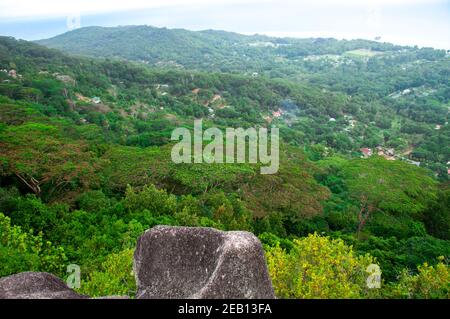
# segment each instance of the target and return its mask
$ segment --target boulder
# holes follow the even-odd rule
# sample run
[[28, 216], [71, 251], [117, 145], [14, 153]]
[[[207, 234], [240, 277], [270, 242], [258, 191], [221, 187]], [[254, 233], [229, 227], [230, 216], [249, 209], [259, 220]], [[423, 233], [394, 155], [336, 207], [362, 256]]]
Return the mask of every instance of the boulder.
[[117, 300], [122, 299], [132, 299], [128, 296], [124, 295], [114, 295], [110, 296], [107, 296], [95, 297], [91, 299], [119, 299]]
[[42, 272], [23, 272], [0, 279], [0, 299], [87, 299], [88, 297], [77, 293], [66, 285], [62, 280], [51, 274]]
[[139, 239], [134, 256], [134, 269], [138, 288], [136, 298], [141, 299], [164, 298], [189, 298], [208, 299], [213, 298], [236, 299], [267, 299], [275, 298], [273, 289], [266, 265], [264, 254], [260, 241], [252, 234], [248, 232], [236, 231], [224, 232], [210, 228], [157, 226], [145, 232]]

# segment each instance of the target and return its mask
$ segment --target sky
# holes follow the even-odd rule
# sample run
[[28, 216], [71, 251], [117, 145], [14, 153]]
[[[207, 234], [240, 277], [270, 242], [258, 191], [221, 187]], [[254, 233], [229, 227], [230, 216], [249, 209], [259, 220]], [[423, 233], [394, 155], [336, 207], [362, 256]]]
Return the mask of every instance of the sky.
[[352, 39], [356, 38], [373, 39], [379, 36], [382, 41], [405, 45], [427, 46], [450, 50], [450, 0], [263, 0], [84, 0], [0, 0], [0, 34], [28, 40], [34, 40], [51, 37], [79, 27], [92, 26], [144, 25], [195, 30], [213, 29], [231, 31], [247, 34], [265, 34], [275, 36], [306, 37], [334, 37], [340, 39]]

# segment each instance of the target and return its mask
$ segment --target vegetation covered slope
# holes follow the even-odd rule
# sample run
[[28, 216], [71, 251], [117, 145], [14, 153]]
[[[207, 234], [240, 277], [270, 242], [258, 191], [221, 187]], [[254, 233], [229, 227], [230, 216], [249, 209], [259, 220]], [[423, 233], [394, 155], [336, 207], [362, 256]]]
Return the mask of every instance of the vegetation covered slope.
[[263, 75], [273, 78], [287, 78], [303, 81], [310, 81], [315, 84], [354, 95], [359, 95], [368, 100], [385, 97], [392, 93], [410, 88], [419, 88], [424, 85], [429, 89], [448, 89], [449, 61], [445, 50], [435, 50], [428, 48], [407, 47], [365, 40], [337, 40], [330, 38], [297, 39], [293, 38], [277, 38], [258, 35], [248, 36], [229, 32], [209, 30], [203, 31], [190, 31], [182, 29], [170, 29], [147, 26], [125, 26], [112, 28], [96, 27], [87, 27], [71, 31], [53, 38], [37, 41], [41, 44], [71, 53], [129, 60], [166, 68], [168, 67]]
[[[445, 149], [442, 139], [449, 138], [447, 125], [437, 130], [393, 110], [380, 102], [372, 104], [341, 91], [330, 92], [305, 82], [248, 75], [154, 68], [132, 62], [74, 57], [28, 42], [2, 37], [0, 41], [0, 71], [0, 108], [0, 242], [1, 276], [25, 270], [50, 271], [64, 278], [66, 264], [75, 263], [82, 267], [82, 291], [94, 295], [132, 293], [131, 256], [137, 237], [146, 229], [158, 224], [214, 227], [226, 230], [250, 230], [260, 237], [266, 248], [269, 267], [279, 296], [292, 298], [345, 296], [350, 297], [425, 297], [448, 298], [448, 268], [445, 264], [450, 252], [450, 220], [448, 183], [445, 176], [400, 160], [390, 161], [377, 156], [362, 160], [359, 147], [396, 140], [412, 141], [417, 138]], [[170, 132], [179, 125], [191, 128], [194, 118], [203, 118], [205, 126], [241, 127], [279, 125], [282, 136], [279, 173], [272, 175], [260, 175], [258, 166], [249, 164], [177, 165], [170, 161]], [[382, 290], [366, 290], [364, 272], [369, 261], [380, 265], [384, 282]], [[342, 260], [349, 275], [341, 278], [342, 288], [336, 285], [334, 274], [342, 272], [340, 265], [325, 264], [320, 260]], [[402, 130], [408, 122], [425, 127], [423, 134]], [[393, 121], [392, 127], [382, 128], [378, 122], [387, 118]], [[290, 271], [297, 263], [310, 272]]]
[[[443, 50], [434, 50], [430, 48], [405, 47], [365, 40], [306, 39], [276, 38], [261, 36], [246, 36], [233, 33], [212, 30], [196, 32], [178, 29], [174, 30], [147, 26], [128, 26], [112, 28], [91, 27], [78, 29], [50, 39], [39, 41], [39, 43], [71, 53], [136, 61], [164, 69], [189, 69], [228, 72], [256, 77], [288, 80], [292, 83], [311, 84], [308, 89], [299, 88], [303, 91], [309, 91], [311, 87], [322, 90], [323, 94], [315, 92], [311, 95], [322, 100], [311, 103], [292, 103], [288, 91], [288, 99], [281, 104], [284, 111], [297, 111], [298, 123], [294, 124], [296, 130], [311, 133], [301, 137], [309, 142], [318, 142], [342, 150], [352, 144], [354, 148], [384, 146], [395, 149], [396, 156], [408, 158], [432, 169], [445, 179], [448, 175], [446, 166], [450, 158], [448, 123], [450, 75], [450, 56]], [[330, 91], [338, 93], [339, 101], [326, 98]], [[314, 122], [303, 118], [304, 111], [312, 113]]]

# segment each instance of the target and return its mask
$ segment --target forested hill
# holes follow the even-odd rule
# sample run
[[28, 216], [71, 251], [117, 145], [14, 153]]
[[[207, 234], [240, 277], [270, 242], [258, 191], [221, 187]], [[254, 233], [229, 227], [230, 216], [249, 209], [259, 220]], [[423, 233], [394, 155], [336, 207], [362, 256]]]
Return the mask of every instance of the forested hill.
[[[217, 124], [245, 126], [273, 122], [283, 126], [282, 134], [286, 140], [297, 145], [317, 143], [343, 153], [359, 152], [361, 148], [377, 148], [392, 149], [395, 156], [409, 160], [413, 160], [433, 170], [443, 179], [447, 179], [447, 163], [450, 157], [448, 120], [449, 92], [448, 59], [436, 57], [433, 61], [418, 60], [404, 67], [409, 73], [391, 76], [384, 73], [391, 72], [391, 67], [377, 68], [365, 73], [362, 68], [371, 69], [371, 64], [379, 63], [372, 58], [365, 60], [358, 57], [344, 57], [349, 60], [340, 67], [327, 68], [321, 67], [323, 71], [309, 70], [304, 76], [312, 75], [309, 80], [301, 80], [288, 77], [273, 79], [267, 76], [203, 72], [164, 67], [160, 68], [138, 63], [122, 63], [116, 60], [93, 60], [81, 58], [71, 58], [59, 52], [26, 42], [5, 38], [2, 42], [5, 69], [10, 69], [7, 54], [15, 56], [19, 73], [41, 72], [37, 77], [45, 77], [45, 72], [53, 73], [58, 72], [76, 79], [76, 86], [84, 96], [97, 96], [108, 102], [108, 106], [123, 114], [140, 114], [145, 117], [158, 106], [183, 118], [187, 116], [207, 116]], [[336, 81], [335, 75], [345, 76], [348, 83], [360, 87], [360, 94], [352, 95]], [[131, 130], [127, 142], [151, 145], [157, 141], [140, 138]], [[122, 28], [84, 28], [62, 36], [76, 35], [90, 30], [95, 34], [95, 30], [116, 30], [119, 35], [123, 33]], [[2, 87], [11, 97], [15, 94], [11, 87], [14, 83], [3, 83]], [[385, 86], [393, 86], [398, 90], [383, 98], [384, 91], [391, 92]], [[372, 79], [372, 83], [366, 83], [357, 76], [366, 76]], [[322, 76], [330, 85], [322, 84], [316, 76]], [[321, 59], [311, 62], [316, 68], [322, 64]], [[124, 27], [123, 30], [143, 29], [148, 27]], [[138, 46], [142, 41], [128, 40], [126, 44], [134, 43]], [[415, 50], [414, 56], [425, 53], [420, 50]], [[93, 114], [94, 110], [85, 109], [86, 114]], [[207, 34], [229, 34], [212, 31]], [[438, 57], [442, 51], [432, 51]], [[381, 83], [383, 87], [377, 87], [374, 82]], [[330, 39], [331, 43], [344, 43]], [[370, 94], [365, 95], [363, 90], [369, 90]], [[197, 32], [182, 31], [192, 35]], [[395, 67], [400, 68], [402, 64], [398, 62]], [[104, 115], [96, 117], [99, 122]], [[102, 48], [101, 42], [95, 47]], [[284, 70], [274, 67], [274, 71]]]
[[288, 78], [297, 81], [309, 81], [316, 85], [334, 90], [340, 90], [352, 95], [358, 95], [370, 100], [383, 97], [413, 88], [420, 90], [439, 89], [449, 84], [449, 58], [445, 51], [428, 48], [406, 47], [366, 40], [338, 40], [330, 38], [297, 39], [293, 38], [274, 38], [260, 35], [248, 36], [222, 31], [191, 31], [180, 29], [157, 28], [148, 26], [126, 26], [113, 28], [95, 27], [88, 27], [75, 30], [37, 43], [71, 53], [100, 57], [116, 58], [137, 61], [159, 67], [183, 68], [254, 75], [265, 75], [271, 78]]
[[388, 44], [382, 44], [372, 41], [339, 41], [332, 39], [308, 39], [276, 38], [259, 35], [248, 36], [230, 32], [210, 30], [202, 31], [192, 31], [181, 29], [158, 28], [149, 26], [124, 26], [122, 27], [88, 27], [77, 29], [49, 39], [36, 41], [40, 44], [72, 53], [94, 56], [113, 57], [143, 62], [151, 64], [171, 64], [189, 68], [205, 68], [226, 71], [237, 70], [241, 68], [250, 70], [260, 64], [267, 65], [274, 56], [283, 56], [291, 59], [308, 55], [341, 54], [347, 51], [363, 48], [379, 51], [390, 51], [403, 49], [401, 47]]
[[[280, 298], [362, 298], [377, 297], [448, 298], [450, 219], [448, 178], [446, 164], [449, 159], [449, 128], [446, 122], [448, 102], [448, 62], [441, 51], [411, 49], [411, 62], [425, 52], [419, 63], [392, 61], [396, 68], [406, 67], [405, 74], [392, 78], [382, 76], [389, 68], [372, 67], [373, 63], [387, 63], [367, 57], [368, 51], [345, 52], [336, 68], [324, 67], [323, 72], [313, 71], [289, 74], [290, 67], [266, 70], [283, 75], [276, 77], [239, 71], [228, 73], [154, 66], [132, 61], [74, 56], [33, 43], [0, 36], [0, 277], [23, 271], [47, 271], [65, 278], [68, 263], [80, 265], [82, 270], [81, 292], [94, 296], [129, 294], [135, 291], [132, 273], [132, 255], [138, 236], [155, 225], [205, 226], [225, 230], [246, 230], [255, 233], [263, 243], [275, 291]], [[280, 128], [280, 169], [276, 175], [260, 175], [258, 164], [176, 164], [171, 161], [171, 131], [180, 125], [191, 129], [194, 119], [203, 118], [204, 127], [269, 127], [274, 124]], [[343, 89], [327, 71], [341, 73], [348, 66], [350, 75], [359, 68], [363, 75], [373, 79], [373, 95], [362, 94], [369, 85], [349, 76], [349, 86]], [[383, 289], [367, 290], [366, 269], [372, 262], [381, 266]], [[384, 96], [375, 84], [385, 82], [397, 88], [390, 96]], [[309, 56], [314, 69], [326, 62]], [[362, 89], [356, 94], [350, 94], [351, 82]]]
[[[292, 84], [301, 84], [323, 93], [311, 95], [316, 97], [335, 92], [348, 101], [350, 106], [343, 111], [340, 103], [317, 102], [308, 107], [308, 112], [314, 113], [314, 127], [320, 121], [325, 124], [326, 118], [346, 121], [347, 125], [340, 125], [338, 130], [320, 125], [320, 129], [314, 129], [313, 138], [306, 141], [324, 142], [322, 135], [327, 135], [325, 145], [342, 150], [349, 149], [348, 145], [355, 145], [354, 149], [383, 147], [394, 148], [397, 155], [421, 163], [437, 172], [441, 178], [447, 179], [447, 163], [450, 159], [448, 120], [450, 101], [450, 55], [445, 51], [428, 48], [406, 47], [366, 40], [305, 39], [277, 38], [256, 35], [250, 36], [221, 31], [193, 31], [142, 26], [128, 26], [115, 28], [89, 27], [79, 29], [39, 42], [44, 45], [77, 54], [130, 60], [165, 70], [200, 70], [214, 72], [228, 72], [255, 78], [282, 79]], [[363, 132], [353, 129], [353, 120], [364, 124]], [[309, 130], [303, 125], [300, 131]], [[357, 115], [357, 119], [348, 118]]]

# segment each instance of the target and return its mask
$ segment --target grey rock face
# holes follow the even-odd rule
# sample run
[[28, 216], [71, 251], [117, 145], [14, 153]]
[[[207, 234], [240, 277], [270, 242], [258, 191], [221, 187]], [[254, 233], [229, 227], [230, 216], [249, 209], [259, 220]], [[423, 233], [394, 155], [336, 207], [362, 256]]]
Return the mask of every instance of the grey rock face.
[[112, 296], [106, 296], [91, 298], [94, 299], [132, 299], [128, 296], [124, 296], [114, 295]]
[[78, 294], [67, 286], [64, 282], [55, 276], [48, 273], [40, 272], [25, 272], [1, 278], [0, 281], [0, 299], [85, 299], [89, 297]]
[[224, 232], [209, 228], [200, 228], [157, 226], [147, 231], [139, 238], [134, 257], [134, 268], [138, 288], [137, 299], [158, 298], [245, 298], [254, 299], [275, 298], [271, 282], [269, 277], [261, 244], [253, 234], [246, 232]]

